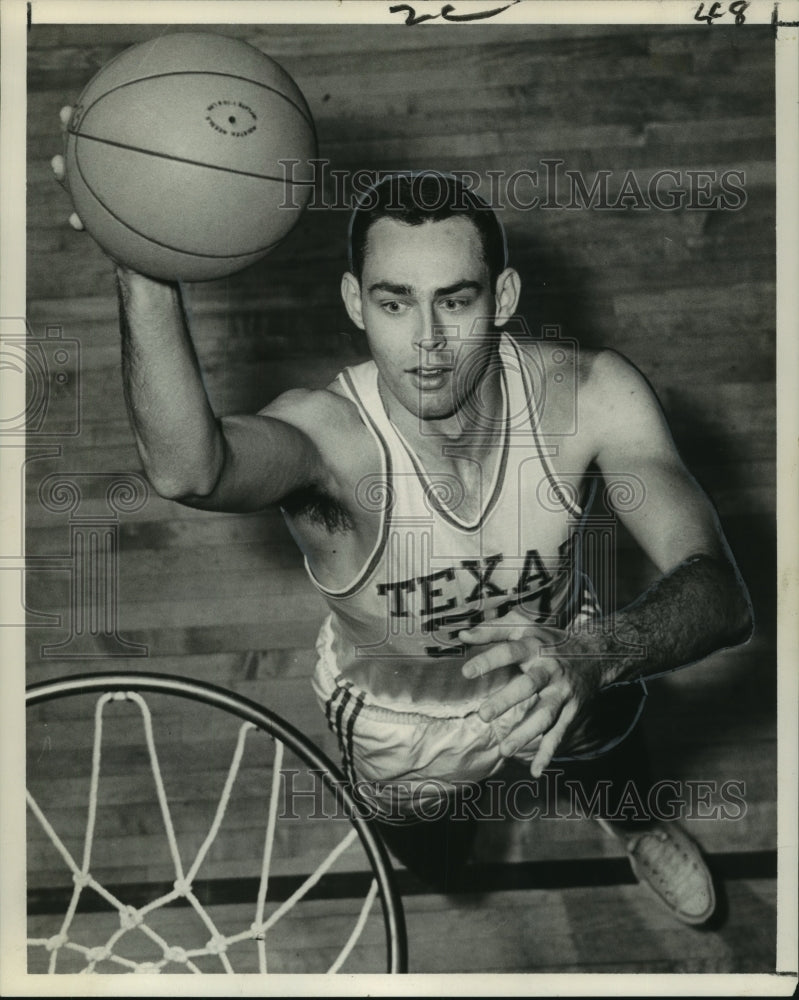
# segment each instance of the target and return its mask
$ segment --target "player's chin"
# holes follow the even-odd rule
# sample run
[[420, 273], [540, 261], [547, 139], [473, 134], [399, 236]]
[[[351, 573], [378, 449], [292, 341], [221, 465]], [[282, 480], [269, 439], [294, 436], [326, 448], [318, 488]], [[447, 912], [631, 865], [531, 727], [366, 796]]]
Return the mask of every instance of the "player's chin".
[[428, 422], [439, 422], [448, 420], [456, 416], [456, 411], [450, 407], [443, 407], [425, 406], [419, 408], [417, 412], [419, 419]]
[[455, 404], [449, 391], [444, 390], [437, 392], [419, 392], [415, 394], [409, 408], [421, 419], [430, 421], [435, 420], [446, 420], [456, 416], [459, 408]]

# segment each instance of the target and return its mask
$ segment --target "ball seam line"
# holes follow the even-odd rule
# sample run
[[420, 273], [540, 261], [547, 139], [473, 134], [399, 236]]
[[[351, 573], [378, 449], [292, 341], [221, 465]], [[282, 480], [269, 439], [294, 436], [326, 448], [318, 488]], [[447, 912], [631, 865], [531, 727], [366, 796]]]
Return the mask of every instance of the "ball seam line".
[[285, 183], [292, 186], [305, 187], [313, 187], [314, 181], [302, 181], [244, 170], [226, 165], [220, 165], [192, 159], [169, 153], [161, 152], [85, 133], [71, 131], [68, 133], [76, 139], [83, 139], [142, 154], [181, 163], [253, 178]]
[[135, 228], [123, 219], [107, 205], [94, 189], [84, 174], [76, 150], [75, 162], [81, 178], [87, 189], [101, 206], [112, 218], [131, 232], [153, 244], [167, 250], [191, 257], [212, 260], [229, 260], [242, 259], [256, 255], [262, 255], [281, 242], [284, 237], [256, 249], [234, 254], [210, 254], [199, 251], [192, 251], [168, 244]]

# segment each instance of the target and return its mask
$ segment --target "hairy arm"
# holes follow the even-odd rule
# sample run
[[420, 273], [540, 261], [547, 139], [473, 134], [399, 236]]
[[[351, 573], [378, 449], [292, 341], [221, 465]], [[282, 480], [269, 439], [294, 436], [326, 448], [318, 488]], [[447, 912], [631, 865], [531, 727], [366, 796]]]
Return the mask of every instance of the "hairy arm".
[[730, 559], [697, 554], [689, 558], [656, 582], [628, 607], [603, 619], [601, 633], [591, 636], [573, 636], [564, 643], [563, 654], [590, 656], [598, 667], [600, 687], [651, 678], [697, 661], [720, 649], [741, 643], [750, 636], [752, 628], [751, 608], [745, 586]]
[[574, 637], [573, 646], [599, 663], [602, 686], [656, 675], [694, 662], [721, 648], [746, 640], [752, 628], [751, 608], [746, 588], [735, 566], [711, 503], [679, 458], [658, 402], [643, 376], [619, 356], [609, 352], [598, 358], [596, 406], [592, 408], [597, 435], [596, 462], [607, 480], [631, 471], [643, 486], [642, 502], [618, 509], [618, 516], [663, 575], [643, 594], [626, 608], [605, 617], [599, 634]]
[[155, 281], [119, 267], [117, 272], [120, 307], [123, 379], [126, 403], [144, 468], [155, 490], [162, 496], [195, 507], [221, 511], [240, 512], [257, 510], [279, 501], [296, 490], [315, 484], [324, 476], [324, 462], [309, 436], [296, 426], [265, 414], [217, 418], [211, 408], [190, 334], [179, 285]]

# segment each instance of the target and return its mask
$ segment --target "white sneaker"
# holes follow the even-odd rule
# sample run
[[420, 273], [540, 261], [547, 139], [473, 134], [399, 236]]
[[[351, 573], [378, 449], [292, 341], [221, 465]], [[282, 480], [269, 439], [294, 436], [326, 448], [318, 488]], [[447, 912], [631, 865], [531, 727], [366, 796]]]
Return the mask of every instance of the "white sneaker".
[[623, 844], [638, 882], [647, 887], [672, 914], [684, 923], [696, 925], [706, 922], [715, 911], [716, 899], [711, 875], [697, 845], [676, 823], [656, 821], [644, 831], [632, 834], [616, 829], [604, 819], [597, 820], [605, 831]]

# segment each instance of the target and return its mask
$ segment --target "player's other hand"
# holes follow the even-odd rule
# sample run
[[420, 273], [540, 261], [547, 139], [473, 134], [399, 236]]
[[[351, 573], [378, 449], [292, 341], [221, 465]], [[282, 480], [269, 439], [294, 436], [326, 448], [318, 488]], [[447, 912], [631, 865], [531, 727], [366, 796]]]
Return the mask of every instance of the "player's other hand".
[[580, 658], [570, 662], [566, 655], [567, 645], [572, 646], [567, 632], [553, 627], [534, 625], [527, 621], [523, 624], [502, 619], [462, 631], [458, 638], [469, 646], [486, 646], [461, 667], [465, 677], [474, 678], [504, 667], [518, 666], [520, 673], [485, 699], [478, 714], [485, 723], [497, 719], [520, 703], [537, 696], [536, 702], [520, 723], [500, 743], [500, 752], [506, 757], [513, 757], [522, 749], [540, 740], [530, 768], [533, 777], [538, 778], [551, 762], [568, 728], [600, 690], [601, 674], [598, 665], [591, 659]]
[[[56, 180], [67, 190], [65, 163], [63, 155], [59, 154], [51, 158], [51, 166]], [[73, 110], [71, 106], [63, 106], [59, 113], [62, 133], [66, 131]], [[85, 228], [80, 218], [74, 211], [69, 217], [69, 223], [76, 231], [81, 231]]]

